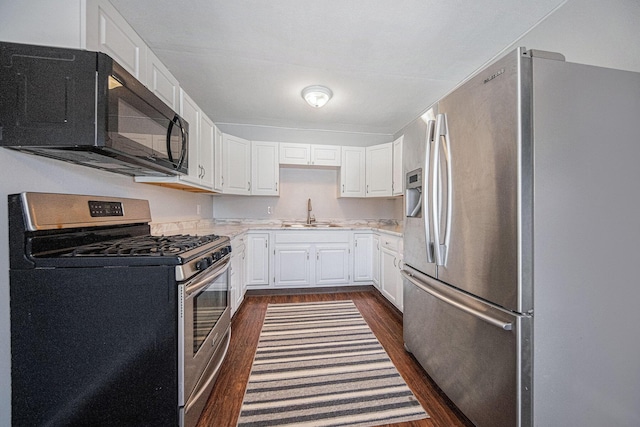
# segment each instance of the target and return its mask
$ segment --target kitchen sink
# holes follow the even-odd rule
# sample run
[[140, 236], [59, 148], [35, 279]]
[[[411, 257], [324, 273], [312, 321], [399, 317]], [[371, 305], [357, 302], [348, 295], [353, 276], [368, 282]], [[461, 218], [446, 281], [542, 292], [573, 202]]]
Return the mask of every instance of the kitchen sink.
[[290, 223], [288, 224], [283, 224], [283, 227], [288, 228], [333, 228], [340, 227], [339, 225], [330, 223], [314, 223], [310, 224], [300, 223]]

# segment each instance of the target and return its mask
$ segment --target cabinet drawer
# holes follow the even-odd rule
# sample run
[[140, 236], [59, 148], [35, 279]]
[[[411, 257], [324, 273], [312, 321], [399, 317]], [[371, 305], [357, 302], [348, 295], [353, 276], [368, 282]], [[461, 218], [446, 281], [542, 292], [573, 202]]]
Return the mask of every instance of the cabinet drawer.
[[395, 252], [399, 252], [400, 250], [401, 242], [400, 238], [396, 236], [392, 236], [381, 234], [380, 237], [380, 243], [382, 248], [385, 248]]

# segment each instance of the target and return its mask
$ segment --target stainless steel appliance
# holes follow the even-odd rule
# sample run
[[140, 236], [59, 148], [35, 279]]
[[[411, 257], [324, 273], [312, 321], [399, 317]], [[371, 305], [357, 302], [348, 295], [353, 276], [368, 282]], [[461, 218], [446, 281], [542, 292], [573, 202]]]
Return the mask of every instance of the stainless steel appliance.
[[635, 265], [640, 257], [640, 227], [636, 224], [640, 213], [640, 169], [637, 164], [640, 157], [640, 74], [564, 62], [562, 55], [518, 49], [486, 68], [434, 105], [432, 109], [405, 129], [406, 208], [404, 242], [404, 338], [406, 346], [445, 393], [477, 426], [635, 425], [640, 417], [640, 371], [637, 367], [640, 346], [635, 329], [640, 320], [636, 306], [640, 296]]
[[150, 236], [150, 214], [148, 201], [127, 198], [40, 193], [23, 193], [9, 196], [10, 277], [12, 404], [12, 425], [158, 425], [195, 426], [205, 404], [227, 350], [230, 336], [229, 278], [228, 269], [231, 248], [229, 238], [215, 235]]
[[111, 58], [103, 53], [69, 49], [8, 43], [0, 43], [0, 146], [127, 175], [166, 176], [187, 173], [188, 123]]

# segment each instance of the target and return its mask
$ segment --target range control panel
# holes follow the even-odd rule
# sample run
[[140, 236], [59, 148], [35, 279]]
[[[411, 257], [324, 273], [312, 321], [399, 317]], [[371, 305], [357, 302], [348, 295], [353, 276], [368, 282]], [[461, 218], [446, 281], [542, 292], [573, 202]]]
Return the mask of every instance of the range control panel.
[[91, 217], [102, 217], [123, 216], [123, 208], [121, 202], [97, 201], [88, 201], [90, 213]]

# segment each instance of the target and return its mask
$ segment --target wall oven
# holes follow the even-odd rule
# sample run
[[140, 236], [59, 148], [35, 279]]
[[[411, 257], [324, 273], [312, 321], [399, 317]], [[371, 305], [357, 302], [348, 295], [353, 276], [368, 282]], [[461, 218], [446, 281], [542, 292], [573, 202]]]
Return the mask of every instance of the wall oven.
[[109, 56], [98, 52], [0, 42], [0, 146], [127, 175], [166, 176], [187, 173], [188, 123]]
[[213, 235], [154, 236], [150, 234], [150, 215], [148, 201], [111, 197], [37, 193], [9, 195], [11, 366], [12, 384], [12, 425], [133, 425], [193, 426], [197, 423], [227, 351], [230, 338], [229, 278], [228, 269], [231, 249], [228, 237]]

